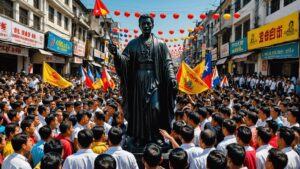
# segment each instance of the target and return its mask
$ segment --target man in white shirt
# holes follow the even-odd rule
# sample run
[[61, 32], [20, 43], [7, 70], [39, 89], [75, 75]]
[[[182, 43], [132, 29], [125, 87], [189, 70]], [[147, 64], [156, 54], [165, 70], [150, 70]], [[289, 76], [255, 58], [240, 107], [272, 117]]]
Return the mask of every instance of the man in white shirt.
[[208, 113], [206, 108], [200, 108], [198, 111], [198, 112], [200, 116], [200, 129], [203, 130], [205, 129], [206, 122], [207, 124], [209, 121], [207, 118]]
[[292, 149], [291, 145], [295, 138], [295, 134], [294, 134], [293, 130], [287, 127], [281, 127], [277, 135], [277, 140], [278, 148], [281, 150], [286, 154], [288, 158], [288, 162], [286, 167], [284, 168], [287, 169], [296, 169], [300, 168], [300, 158], [298, 154]]
[[225, 120], [224, 121], [222, 125], [222, 132], [224, 135], [225, 136], [223, 141], [221, 141], [218, 145], [216, 149], [221, 151], [225, 154], [227, 153], [226, 146], [232, 143], [236, 143], [236, 138], [234, 134], [236, 130], [236, 125], [235, 121], [227, 119]]
[[199, 126], [200, 120], [200, 115], [198, 113], [194, 112], [190, 112], [189, 114], [188, 112], [187, 124], [188, 124], [194, 128], [194, 136], [193, 143], [196, 145], [194, 146], [199, 146], [199, 139], [201, 131], [201, 130]]
[[197, 157], [201, 156], [200, 155], [203, 151], [203, 149], [199, 147], [195, 147], [194, 143], [193, 142], [194, 134], [194, 130], [191, 126], [187, 125], [181, 128], [181, 132], [180, 133], [182, 145], [179, 147], [183, 149], [187, 152], [188, 156], [188, 160], [190, 165], [194, 159]]
[[286, 154], [280, 150], [275, 148], [273, 148], [268, 151], [269, 153], [268, 157], [267, 155], [267, 160], [265, 164], [265, 168], [267, 169], [271, 169], [278, 168], [282, 169], [286, 167], [288, 160], [288, 158]]
[[195, 158], [190, 165], [190, 169], [206, 169], [207, 158], [210, 152], [214, 150], [215, 150], [214, 145], [216, 141], [216, 136], [214, 132], [209, 129], [202, 131], [200, 137], [200, 147], [203, 148], [203, 152], [201, 153], [199, 157]]
[[122, 138], [123, 132], [121, 128], [117, 127], [112, 127], [109, 132], [108, 135], [108, 140], [110, 148], [104, 153], [107, 154], [111, 155], [116, 159], [117, 165], [117, 169], [138, 169], [138, 166], [135, 158], [133, 154], [127, 151], [123, 150], [120, 144], [122, 140]]
[[74, 154], [67, 157], [64, 163], [63, 168], [64, 169], [93, 169], [94, 167], [94, 162], [98, 154], [95, 154], [91, 149], [91, 145], [93, 141], [93, 133], [92, 131], [88, 129], [83, 129], [85, 130], [81, 130], [78, 134], [78, 139], [79, 147], [80, 149]]
[[111, 129], [111, 125], [109, 125], [109, 124], [105, 122], [105, 117], [106, 117], [104, 113], [99, 111], [96, 111], [94, 115], [94, 122], [96, 126], [103, 126], [105, 130], [106, 135], [108, 135], [109, 130]]
[[265, 127], [266, 125], [266, 121], [269, 119], [270, 115], [270, 109], [267, 107], [263, 107], [259, 109], [258, 115], [259, 119], [256, 124], [257, 127]]
[[300, 113], [298, 109], [297, 108], [293, 108], [293, 109], [288, 111], [287, 114], [287, 121], [289, 122], [289, 126], [288, 126], [289, 128], [296, 127], [300, 127], [299, 122], [298, 124], [299, 113]]
[[12, 146], [14, 150], [14, 153], [5, 158], [4, 162], [3, 160], [2, 168], [5, 169], [32, 169], [25, 156], [28, 152], [29, 153], [32, 147], [32, 142], [28, 135], [26, 134], [16, 134], [12, 139]]
[[256, 168], [259, 169], [265, 169], [265, 163], [268, 155], [268, 151], [272, 148], [272, 146], [268, 144], [270, 140], [272, 135], [270, 130], [268, 128], [258, 127], [257, 129], [257, 133], [256, 142], [259, 147], [256, 152]]
[[50, 112], [50, 111], [49, 107], [43, 106], [45, 105], [40, 105], [38, 108], [39, 115], [38, 113], [38, 115], [40, 123], [41, 123], [41, 127], [45, 125], [47, 125], [47, 124], [45, 120], [46, 116], [47, 117]]
[[78, 145], [78, 133], [82, 130], [87, 128], [86, 126], [89, 122], [89, 120], [87, 112], [83, 110], [84, 111], [81, 111], [76, 114], [77, 122], [75, 126], [74, 125], [74, 130], [72, 134], [71, 139], [73, 141], [75, 150], [77, 150], [79, 148]]

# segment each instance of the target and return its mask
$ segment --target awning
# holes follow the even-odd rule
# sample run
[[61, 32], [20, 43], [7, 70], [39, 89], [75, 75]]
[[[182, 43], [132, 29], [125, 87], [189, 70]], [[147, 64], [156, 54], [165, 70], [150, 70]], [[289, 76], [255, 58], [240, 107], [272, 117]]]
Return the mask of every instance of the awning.
[[221, 58], [223, 59], [219, 59], [216, 64], [217, 65], [221, 65], [225, 63], [227, 59], [228, 58]]
[[40, 49], [38, 49], [39, 51], [42, 55], [52, 56], [54, 55], [50, 52]]
[[237, 55], [232, 58], [232, 60], [237, 61], [243, 61], [247, 60], [247, 57], [255, 52], [248, 52], [246, 53], [242, 53], [244, 54]]
[[97, 67], [101, 67], [101, 65], [95, 62], [92, 62], [93, 65]]

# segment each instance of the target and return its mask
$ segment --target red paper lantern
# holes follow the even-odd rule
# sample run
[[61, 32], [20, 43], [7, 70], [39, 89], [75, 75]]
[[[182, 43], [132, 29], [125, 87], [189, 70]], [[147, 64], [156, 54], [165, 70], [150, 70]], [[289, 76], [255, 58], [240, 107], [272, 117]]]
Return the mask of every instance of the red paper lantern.
[[192, 14], [188, 14], [187, 17], [189, 19], [193, 19], [194, 17], [194, 15]]
[[168, 42], [168, 39], [165, 39], [165, 42]]
[[124, 27], [124, 32], [127, 33], [129, 32], [129, 30], [125, 28]]
[[121, 28], [118, 29], [120, 30], [118, 31], [123, 32], [123, 29]]
[[219, 19], [220, 15], [221, 14], [216, 13], [214, 14], [213, 15], [213, 19], [215, 20]]
[[153, 12], [152, 11], [149, 15], [153, 18], [155, 18], [156, 14]]
[[173, 32], [175, 31], [171, 30], [168, 32], [172, 35], [175, 33]]
[[167, 46], [170, 48], [171, 48], [171, 45]]
[[138, 30], [134, 29], [133, 33], [134, 32], [136, 35], [138, 32]]
[[112, 30], [114, 33], [118, 32], [118, 30], [115, 26]]
[[164, 41], [164, 38], [160, 38], [160, 39]]
[[180, 14], [176, 13], [174, 15], [173, 13], [173, 18], [176, 19], [178, 19], [180, 16]]
[[236, 12], [235, 14], [234, 12], [234, 18], [238, 19], [240, 17], [240, 13]]
[[200, 19], [204, 20], [206, 18], [206, 14], [202, 13], [204, 14], [200, 14]]
[[127, 36], [130, 38], [132, 38], [132, 35], [130, 34]]
[[179, 30], [182, 35], [185, 31], [184, 29], [183, 29], [181, 29]]
[[205, 27], [201, 26], [199, 28], [200, 31], [204, 30], [204, 28]]
[[135, 17], [138, 18], [142, 15], [141, 14], [140, 12], [135, 12]]
[[194, 30], [196, 32], [200, 30], [199, 27], [195, 27]]
[[158, 34], [161, 35], [163, 34], [163, 31], [158, 31]]
[[125, 39], [125, 42], [128, 42], [128, 39]]
[[160, 16], [161, 19], [164, 19], [168, 16], [164, 13], [161, 13]]
[[128, 18], [128, 16], [129, 18], [131, 14], [130, 13], [130, 12], [126, 11], [124, 14], [124, 16]]
[[178, 46], [181, 46], [179, 43]]
[[122, 13], [118, 10], [117, 10], [113, 13], [117, 16], [118, 16]]
[[135, 34], [134, 38], [138, 38], [137, 34], [136, 36]]
[[176, 45], [173, 46], [176, 47]]

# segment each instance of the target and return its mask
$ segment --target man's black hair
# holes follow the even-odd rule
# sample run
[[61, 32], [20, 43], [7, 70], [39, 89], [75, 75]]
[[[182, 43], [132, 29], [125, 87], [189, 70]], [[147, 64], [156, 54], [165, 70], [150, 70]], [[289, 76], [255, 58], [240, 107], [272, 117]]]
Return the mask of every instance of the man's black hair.
[[46, 125], [42, 127], [41, 127], [38, 132], [41, 137], [41, 139], [46, 140], [50, 137], [51, 137], [52, 131], [50, 127]]
[[279, 133], [279, 137], [283, 139], [287, 147], [290, 146], [291, 146], [291, 145], [295, 138], [295, 135], [292, 129], [284, 126], [280, 128], [278, 132]]
[[194, 131], [193, 127], [189, 125], [186, 125], [182, 127], [181, 128], [180, 134], [183, 140], [188, 143], [192, 141], [194, 137]]
[[244, 147], [243, 147], [240, 145], [236, 143], [232, 143], [232, 144], [227, 145], [226, 150], [227, 148], [227, 155], [229, 159], [230, 157], [230, 159], [234, 165], [239, 166], [243, 165], [245, 159], [245, 155], [246, 155]]
[[74, 107], [77, 107], [81, 105], [82, 104], [84, 104], [80, 101], [76, 101], [74, 104]]
[[220, 126], [222, 126], [224, 119], [219, 113], [213, 113], [212, 115], [212, 119]]
[[29, 128], [33, 122], [33, 120], [31, 119], [24, 119], [21, 123], [21, 128], [23, 132], [25, 132], [27, 127]]
[[263, 142], [265, 144], [269, 143], [270, 140], [272, 136], [271, 131], [270, 132], [269, 128], [261, 127], [257, 127], [257, 135]]
[[266, 121], [268, 128], [272, 129], [272, 131], [274, 134], [278, 132], [276, 131], [278, 131], [279, 127], [278, 123], [274, 120], [268, 120]]
[[206, 108], [199, 108], [197, 112], [198, 112], [198, 114], [204, 118], [206, 118], [208, 113]]
[[67, 120], [63, 121], [59, 126], [60, 132], [63, 134], [65, 134], [70, 127], [73, 126], [71, 121]]
[[8, 118], [12, 121], [14, 117], [16, 117], [18, 113], [16, 110], [9, 110], [9, 112], [7, 114]]
[[55, 152], [59, 154], [62, 154], [63, 149], [63, 145], [60, 140], [50, 140], [50, 141], [45, 143], [44, 148], [44, 152], [45, 154], [51, 152]]
[[93, 135], [95, 140], [99, 140], [102, 136], [104, 133], [105, 135], [105, 128], [102, 126], [96, 126], [92, 128]]
[[207, 130], [202, 131], [200, 135], [200, 139], [205, 145], [209, 147], [214, 146], [214, 145], [216, 142], [216, 134], [212, 131], [209, 129], [205, 129]]
[[93, 132], [89, 129], [86, 129], [79, 131], [78, 136], [78, 142], [83, 149], [85, 149], [89, 147], [93, 141], [94, 135], [93, 137]]
[[123, 132], [121, 128], [117, 127], [113, 127], [109, 130], [108, 134], [108, 138], [110, 142], [114, 145], [119, 145], [122, 140], [122, 138]]
[[88, 116], [88, 113], [84, 110], [79, 111], [81, 112], [77, 112], [76, 116], [78, 124], [81, 120], [82, 120], [84, 116]]
[[174, 167], [172, 168], [175, 169], [186, 169], [188, 166], [188, 156], [186, 151], [181, 148], [176, 148], [172, 150], [169, 155], [169, 160], [170, 166]]
[[62, 161], [61, 155], [55, 152], [48, 152], [50, 153], [46, 153], [41, 160], [41, 163], [40, 168], [45, 169], [59, 169], [60, 165], [61, 165]]
[[230, 109], [226, 107], [222, 107], [220, 110], [221, 114], [223, 114], [227, 116], [228, 117], [232, 116], [231, 115], [231, 110]]
[[29, 114], [33, 114], [36, 109], [37, 111], [37, 106], [33, 105], [30, 105], [27, 109], [27, 113]]
[[185, 125], [186, 125], [184, 121], [177, 121], [173, 123], [173, 130], [176, 132], [174, 133], [180, 134], [181, 128]]
[[179, 110], [175, 111], [175, 116], [177, 120], [177, 116], [178, 117], [182, 119], [184, 115], [184, 112], [182, 110]]
[[117, 166], [115, 158], [111, 155], [107, 154], [101, 154], [97, 156], [94, 162], [94, 169], [116, 169]]
[[237, 130], [237, 137], [245, 144], [249, 144], [252, 138], [252, 133], [250, 128], [245, 126], [240, 126]]
[[142, 14], [139, 18], [138, 23], [139, 21], [139, 26], [141, 24], [142, 20], [149, 18], [151, 19], [152, 24], [154, 24], [154, 19], [149, 15], [151, 14]]
[[234, 133], [236, 130], [236, 125], [235, 121], [234, 121], [230, 119], [227, 119], [223, 121], [222, 127], [226, 129], [230, 135], [234, 134]]
[[47, 107], [43, 105], [41, 105], [38, 107], [38, 111], [40, 115], [41, 114], [45, 111], [46, 111]]
[[159, 146], [153, 143], [151, 143], [145, 146], [147, 147], [144, 148], [143, 155], [143, 160], [151, 167], [155, 167], [159, 165], [161, 161], [162, 157], [162, 152]]
[[8, 139], [10, 135], [10, 133], [13, 133], [11, 132], [15, 133], [17, 127], [19, 127], [18, 124], [14, 123], [9, 123], [11, 124], [7, 124], [5, 127], [5, 134]]
[[56, 114], [49, 114], [45, 119], [47, 125], [50, 126], [51, 122], [54, 121], [56, 116], [54, 115]]
[[73, 105], [75, 104], [72, 102], [66, 102], [65, 107], [68, 108], [72, 106]]
[[261, 110], [266, 116], [267, 117], [271, 116], [270, 115], [270, 109], [268, 107], [264, 107], [262, 108], [261, 109]]
[[23, 133], [21, 133], [16, 135], [12, 138], [11, 143], [14, 150], [15, 151], [20, 151], [22, 149], [22, 145], [27, 143], [28, 139], [29, 138], [27, 134]]
[[194, 112], [190, 112], [189, 114], [188, 112], [188, 118], [194, 122], [195, 124], [199, 124], [200, 122], [200, 115], [198, 113]]
[[94, 118], [97, 118], [98, 120], [105, 121], [105, 114], [99, 111], [96, 111], [94, 115]]
[[227, 159], [225, 155], [222, 151], [218, 150], [215, 150], [211, 151], [207, 157], [207, 163], [206, 168], [211, 169], [222, 169], [227, 167]]
[[255, 112], [249, 111], [248, 111], [246, 115], [255, 125], [258, 120], [258, 116]]
[[267, 160], [271, 162], [273, 165], [274, 169], [284, 169], [286, 166], [288, 162], [288, 158], [286, 154], [280, 150], [275, 148], [272, 148], [268, 151], [269, 153], [268, 157], [267, 155]]

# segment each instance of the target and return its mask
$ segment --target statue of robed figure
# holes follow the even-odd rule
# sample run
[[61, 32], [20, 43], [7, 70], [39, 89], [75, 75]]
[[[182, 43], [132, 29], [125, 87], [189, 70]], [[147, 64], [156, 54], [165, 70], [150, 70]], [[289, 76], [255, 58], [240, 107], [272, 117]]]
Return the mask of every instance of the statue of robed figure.
[[154, 20], [150, 15], [146, 14], [139, 17], [139, 26], [142, 32], [142, 34], [137, 38], [130, 41], [122, 53], [122, 54], [119, 53], [116, 46], [112, 42], [109, 46], [109, 50], [112, 55], [114, 55], [114, 62], [118, 76], [120, 77], [121, 83], [120, 88], [123, 99], [123, 103], [122, 105], [125, 116], [128, 121], [127, 135], [133, 137], [136, 143], [146, 144], [146, 143], [159, 141], [161, 137], [159, 133], [159, 129], [170, 131], [170, 123], [173, 117], [177, 87], [173, 65], [168, 48], [164, 42], [153, 35], [151, 32], [154, 26]]

